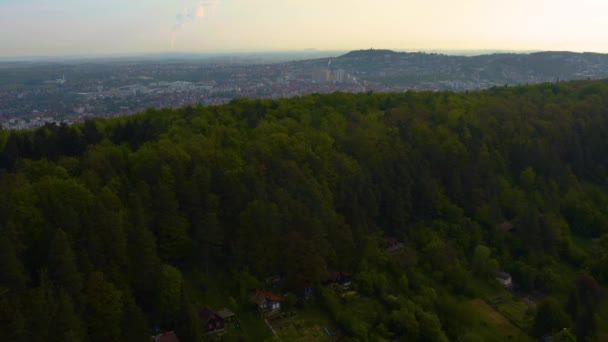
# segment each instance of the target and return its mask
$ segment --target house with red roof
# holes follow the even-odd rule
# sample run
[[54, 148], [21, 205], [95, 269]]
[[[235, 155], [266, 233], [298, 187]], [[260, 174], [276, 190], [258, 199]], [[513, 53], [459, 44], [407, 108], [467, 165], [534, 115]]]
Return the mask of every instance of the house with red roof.
[[257, 305], [260, 312], [265, 313], [269, 313], [279, 311], [281, 307], [282, 297], [269, 291], [257, 290], [255, 296], [255, 301]]

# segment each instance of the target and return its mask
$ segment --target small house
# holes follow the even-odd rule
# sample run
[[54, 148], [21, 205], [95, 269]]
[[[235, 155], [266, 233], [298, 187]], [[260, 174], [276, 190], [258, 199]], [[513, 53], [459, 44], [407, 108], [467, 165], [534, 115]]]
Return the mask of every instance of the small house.
[[567, 328], [564, 328], [563, 330], [554, 334], [548, 334], [541, 337], [540, 340], [543, 342], [568, 341], [573, 340], [573, 339], [567, 337], [570, 333]]
[[503, 233], [511, 233], [515, 231], [515, 229], [512, 223], [507, 221], [497, 225], [497, 230]]
[[512, 279], [512, 278], [510, 274], [505, 272], [497, 272], [496, 275], [496, 279], [506, 288], [510, 288], [513, 286]]
[[395, 252], [404, 248], [404, 244], [395, 237], [385, 237], [384, 241], [385, 243], [385, 247], [388, 252]]
[[267, 291], [257, 290], [255, 297], [255, 301], [260, 312], [265, 313], [269, 313], [278, 311], [281, 307], [282, 297], [271, 292]]
[[276, 275], [266, 278], [266, 282], [267, 286], [273, 289], [275, 289], [279, 288], [282, 280], [282, 277], [279, 275]]
[[206, 333], [213, 333], [223, 331], [225, 326], [225, 322], [223, 318], [219, 315], [207, 307], [206, 307], [201, 310], [199, 314], [199, 318], [200, 318]]
[[176, 334], [172, 331], [168, 332], [166, 332], [152, 337], [152, 341], [157, 342], [179, 342], [179, 340]]
[[226, 308], [222, 308], [224, 309], [220, 309], [217, 313], [224, 321], [225, 323], [228, 322], [232, 322], [234, 321], [236, 316], [235, 315], [232, 311]]
[[353, 274], [349, 272], [341, 272], [331, 271], [333, 272], [329, 272], [329, 274], [328, 278], [324, 281], [324, 285], [338, 284], [341, 286], [342, 290], [349, 290], [352, 286], [352, 280]]
[[314, 296], [314, 290], [312, 286], [306, 286], [303, 291], [303, 296], [302, 296], [304, 300], [312, 299]]

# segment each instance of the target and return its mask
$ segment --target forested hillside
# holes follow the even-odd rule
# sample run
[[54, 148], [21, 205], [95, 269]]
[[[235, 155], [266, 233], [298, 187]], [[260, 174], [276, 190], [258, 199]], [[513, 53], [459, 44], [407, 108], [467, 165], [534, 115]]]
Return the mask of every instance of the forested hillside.
[[[148, 341], [155, 331], [174, 330], [182, 341], [238, 338], [238, 334], [206, 335], [198, 313], [204, 305], [226, 306], [245, 318], [252, 311], [251, 296], [271, 276], [280, 275], [285, 308], [291, 310], [315, 310], [332, 324], [334, 335], [348, 341], [469, 341], [530, 339], [560, 332], [563, 340], [596, 341], [607, 337], [608, 233], [608, 81], [586, 81], [488, 90], [472, 93], [331, 94], [279, 100], [236, 100], [225, 106], [149, 111], [121, 119], [96, 120], [73, 126], [49, 126], [33, 131], [0, 131], [0, 327], [10, 341]], [[510, 296], [495, 279], [496, 271], [510, 272], [517, 295], [534, 297], [539, 306], [521, 310], [521, 315], [487, 304], [492, 293]], [[352, 274], [353, 295], [348, 297], [324, 285], [333, 270]], [[260, 317], [239, 335], [254, 341], [273, 337]], [[507, 318], [523, 337], [508, 334], [486, 320], [493, 315]], [[315, 297], [298, 303], [295, 299], [312, 287]]]

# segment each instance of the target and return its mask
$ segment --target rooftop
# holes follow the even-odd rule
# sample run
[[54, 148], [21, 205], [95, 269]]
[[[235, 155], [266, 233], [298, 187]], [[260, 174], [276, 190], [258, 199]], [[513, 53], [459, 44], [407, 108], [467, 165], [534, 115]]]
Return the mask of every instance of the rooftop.
[[155, 336], [152, 337], [152, 340], [156, 342], [179, 342], [179, 339], [176, 334], [172, 331], [168, 332]]
[[281, 301], [282, 299], [282, 297], [281, 296], [268, 291], [265, 291], [260, 290], [256, 291], [256, 298], [257, 300], [264, 299], [272, 301]]
[[508, 273], [500, 271], [496, 273], [496, 278], [498, 278], [502, 280], [506, 280], [512, 277], [511, 276], [509, 273]]
[[228, 318], [235, 316], [235, 314], [230, 310], [226, 308], [221, 308], [217, 313], [219, 316], [225, 319]]

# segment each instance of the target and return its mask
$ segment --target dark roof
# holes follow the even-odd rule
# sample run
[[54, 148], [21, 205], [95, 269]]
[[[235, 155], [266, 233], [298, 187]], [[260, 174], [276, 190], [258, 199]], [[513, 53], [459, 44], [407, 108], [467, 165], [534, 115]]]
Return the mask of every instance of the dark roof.
[[215, 315], [216, 315], [210, 308], [206, 307], [205, 307], [200, 311], [199, 316], [202, 321], [206, 323], [207, 322]]
[[392, 252], [403, 248], [405, 246], [404, 245], [400, 240], [395, 237], [389, 236], [388, 236], [384, 238], [385, 245], [387, 249], [388, 250]]
[[330, 272], [329, 273], [327, 280], [329, 282], [337, 282], [340, 278], [340, 272], [332, 272], [334, 271]]
[[395, 237], [388, 236], [384, 238], [385, 243], [389, 246], [395, 245], [400, 243], [400, 241]]
[[171, 331], [152, 337], [153, 341], [158, 342], [179, 342], [179, 339], [176, 334], [172, 331]]
[[512, 223], [507, 221], [502, 223], [497, 226], [498, 230], [502, 231], [502, 232], [506, 233], [510, 232], [514, 230], [514, 227]]
[[266, 279], [266, 283], [271, 284], [275, 284], [280, 282], [282, 278], [281, 277], [280, 275], [273, 275], [275, 276], [271, 276], [267, 278]]
[[353, 275], [351, 272], [342, 272], [333, 271], [329, 272], [328, 277], [325, 282], [326, 283], [334, 283], [341, 282], [350, 281], [350, 277], [351, 279]]

